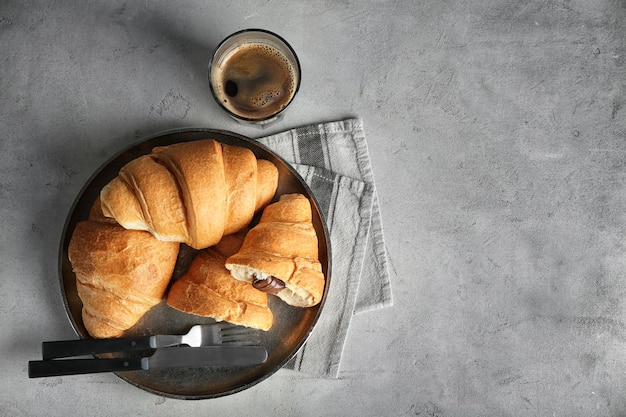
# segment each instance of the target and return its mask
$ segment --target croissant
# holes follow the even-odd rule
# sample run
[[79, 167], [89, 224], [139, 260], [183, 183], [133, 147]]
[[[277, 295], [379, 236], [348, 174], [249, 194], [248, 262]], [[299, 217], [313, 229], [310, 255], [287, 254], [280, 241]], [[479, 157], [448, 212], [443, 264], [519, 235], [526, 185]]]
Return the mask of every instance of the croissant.
[[309, 307], [320, 303], [324, 290], [325, 280], [318, 254], [318, 242], [316, 232], [312, 224], [312, 214], [309, 200], [301, 194], [289, 194], [281, 196], [278, 202], [269, 205], [264, 209], [259, 223], [248, 232], [240, 250], [228, 258], [225, 265], [233, 277], [252, 284], [256, 288], [276, 295], [288, 304], [298, 307]]
[[118, 175], [101, 190], [100, 197], [104, 215], [115, 219], [119, 224], [128, 229], [149, 231], [159, 240], [184, 243], [196, 249], [203, 249], [217, 244], [223, 236], [239, 231], [250, 223], [255, 213], [268, 204], [276, 192], [278, 181], [278, 170], [270, 161], [257, 159], [252, 151], [246, 148], [224, 144], [211, 139], [207, 139], [154, 148], [151, 154], [134, 159], [121, 168]]
[[83, 305], [82, 318], [86, 329], [93, 338], [119, 337], [128, 329], [137, 323], [149, 310], [163, 299], [177, 260], [179, 244], [174, 242], [164, 242], [158, 240], [146, 231], [128, 230], [105, 218], [99, 211], [92, 209], [90, 218], [77, 224], [73, 232], [68, 249], [68, 256], [76, 276], [77, 291]]
[[232, 277], [224, 265], [227, 257], [235, 253], [240, 248], [245, 234], [241, 233], [227, 235], [214, 247], [200, 251], [191, 264], [187, 272], [172, 285], [167, 296], [167, 304], [171, 307], [184, 312], [200, 316], [211, 317], [219, 321], [227, 321], [234, 324], [265, 330], [269, 330], [273, 322], [273, 315], [268, 306], [267, 294], [256, 290], [250, 285]]

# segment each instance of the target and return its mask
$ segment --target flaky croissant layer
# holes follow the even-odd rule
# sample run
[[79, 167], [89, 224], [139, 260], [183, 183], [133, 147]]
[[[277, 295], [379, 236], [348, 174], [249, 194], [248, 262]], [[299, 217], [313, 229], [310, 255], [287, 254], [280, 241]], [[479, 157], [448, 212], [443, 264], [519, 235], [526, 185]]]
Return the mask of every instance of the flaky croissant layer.
[[77, 290], [83, 304], [82, 316], [85, 327], [91, 336], [98, 338], [119, 337], [126, 330], [135, 325], [140, 318], [154, 306], [160, 303], [165, 293], [174, 269], [179, 249], [179, 243], [159, 241], [145, 231], [127, 230], [116, 224], [93, 220], [87, 220], [77, 224], [68, 247], [68, 255], [75, 273]]
[[267, 205], [275, 194], [278, 182], [278, 170], [270, 161], [259, 159], [247, 148], [223, 144], [211, 139], [207, 139], [154, 148], [151, 154], [135, 159], [121, 168], [119, 175], [103, 188], [100, 194], [103, 214], [114, 219], [126, 229], [150, 231], [158, 240], [184, 243], [196, 249], [203, 249], [217, 244], [223, 236], [237, 232], [249, 224], [255, 213]]

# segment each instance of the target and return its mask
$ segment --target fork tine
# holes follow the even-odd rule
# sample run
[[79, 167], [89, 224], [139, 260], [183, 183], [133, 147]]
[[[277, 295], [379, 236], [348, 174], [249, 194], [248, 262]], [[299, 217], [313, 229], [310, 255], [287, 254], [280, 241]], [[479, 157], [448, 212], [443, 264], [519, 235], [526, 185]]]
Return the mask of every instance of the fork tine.
[[220, 331], [225, 331], [235, 329], [247, 329], [246, 327], [228, 322], [224, 321], [220, 321], [222, 322], [215, 323], [213, 326], [217, 327]]
[[262, 338], [260, 333], [257, 329], [249, 328], [241, 326], [236, 326], [233, 325], [229, 326], [225, 326], [221, 328], [219, 336], [222, 343], [256, 344], [260, 344], [262, 342]]
[[258, 346], [263, 345], [262, 340], [260, 339], [253, 339], [250, 338], [246, 339], [242, 339], [224, 340], [223, 339], [222, 344], [229, 345], [235, 345]]
[[220, 333], [223, 334], [241, 334], [258, 333], [258, 329], [251, 328], [240, 326], [236, 326], [232, 325], [234, 326], [224, 327], [220, 328]]
[[250, 328], [252, 327], [247, 327], [226, 322], [221, 322], [218, 327], [221, 334], [225, 334], [246, 333], [254, 333], [258, 332], [258, 329]]
[[233, 323], [226, 321], [219, 321], [221, 322], [217, 322], [213, 325], [225, 330], [232, 329], [256, 330], [258, 329], [256, 329], [242, 325]]

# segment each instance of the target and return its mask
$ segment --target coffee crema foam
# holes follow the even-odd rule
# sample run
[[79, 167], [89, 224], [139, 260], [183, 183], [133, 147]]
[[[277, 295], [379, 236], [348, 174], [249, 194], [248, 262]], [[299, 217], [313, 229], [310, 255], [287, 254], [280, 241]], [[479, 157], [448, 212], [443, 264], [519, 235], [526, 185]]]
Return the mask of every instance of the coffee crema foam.
[[219, 99], [228, 110], [241, 117], [252, 119], [261, 119], [269, 117], [281, 111], [291, 100], [295, 94], [297, 73], [290, 61], [282, 52], [270, 45], [259, 43], [250, 43], [238, 47], [228, 55], [217, 69], [215, 91]]

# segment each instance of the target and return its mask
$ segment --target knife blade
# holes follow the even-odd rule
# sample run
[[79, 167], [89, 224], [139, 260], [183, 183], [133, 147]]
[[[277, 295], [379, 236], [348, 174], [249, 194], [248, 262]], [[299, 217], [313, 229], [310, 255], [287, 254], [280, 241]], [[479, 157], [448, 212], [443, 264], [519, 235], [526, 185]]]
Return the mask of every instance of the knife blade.
[[221, 366], [244, 366], [255, 365], [263, 363], [267, 360], [268, 354], [264, 346], [217, 346], [195, 347], [180, 347], [157, 349], [153, 355], [141, 359], [142, 365], [142, 369], [158, 369], [177, 368], [198, 367]]
[[243, 366], [258, 365], [264, 363], [268, 356], [266, 348], [262, 346], [208, 346], [204, 347], [174, 347], [157, 349], [153, 355], [141, 358], [79, 359], [70, 359], [29, 361], [28, 367], [29, 378], [109, 372], [181, 368], [189, 368], [223, 366]]

